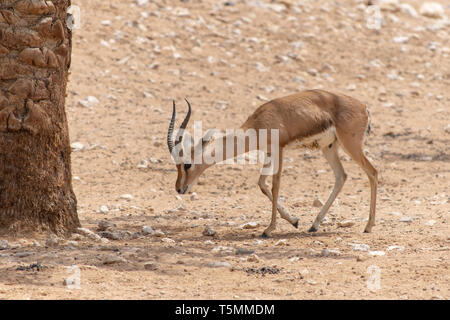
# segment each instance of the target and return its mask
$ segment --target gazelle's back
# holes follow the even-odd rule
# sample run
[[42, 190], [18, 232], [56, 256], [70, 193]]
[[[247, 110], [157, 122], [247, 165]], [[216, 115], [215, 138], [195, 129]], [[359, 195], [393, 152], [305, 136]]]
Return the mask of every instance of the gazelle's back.
[[251, 128], [258, 129], [279, 129], [280, 137], [280, 145], [283, 146], [292, 141], [320, 134], [333, 127], [340, 131], [351, 131], [364, 132], [367, 125], [367, 116], [366, 107], [359, 101], [348, 96], [335, 94], [322, 90], [308, 90], [284, 97], [278, 98], [268, 102], [259, 107], [247, 120], [241, 127], [245, 129]]

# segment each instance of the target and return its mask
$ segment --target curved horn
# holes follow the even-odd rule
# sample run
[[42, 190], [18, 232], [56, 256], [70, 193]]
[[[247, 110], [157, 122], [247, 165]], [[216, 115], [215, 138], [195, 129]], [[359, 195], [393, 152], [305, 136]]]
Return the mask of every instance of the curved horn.
[[191, 113], [191, 106], [187, 99], [185, 99], [188, 105], [188, 112], [180, 127], [180, 128], [177, 134], [177, 139], [175, 144], [177, 144], [181, 142], [183, 138], [182, 130], [184, 130], [187, 126], [188, 123], [190, 119]]
[[170, 153], [172, 153], [173, 147], [174, 147], [174, 143], [172, 138], [174, 126], [176, 116], [176, 112], [175, 101], [173, 101], [173, 111], [169, 127], [168, 131], [167, 142]]

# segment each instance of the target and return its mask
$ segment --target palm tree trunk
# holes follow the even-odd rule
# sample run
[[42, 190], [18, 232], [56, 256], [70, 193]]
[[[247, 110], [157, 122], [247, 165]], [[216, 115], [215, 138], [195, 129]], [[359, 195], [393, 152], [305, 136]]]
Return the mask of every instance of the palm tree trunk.
[[66, 87], [71, 58], [71, 31], [67, 26], [67, 9], [70, 4], [70, 0], [0, 0], [0, 232], [26, 233], [32, 231], [50, 230], [59, 234], [70, 232], [80, 226], [76, 210], [76, 198], [72, 189], [71, 176], [70, 147], [66, 114], [64, 109]]

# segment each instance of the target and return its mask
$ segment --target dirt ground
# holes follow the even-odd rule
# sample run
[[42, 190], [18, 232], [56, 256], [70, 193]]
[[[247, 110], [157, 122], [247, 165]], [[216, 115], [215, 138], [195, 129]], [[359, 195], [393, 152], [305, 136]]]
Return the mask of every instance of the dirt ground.
[[[78, 0], [71, 3], [81, 8], [81, 29], [74, 30], [71, 73], [66, 104], [71, 137], [73, 182], [81, 225], [96, 234], [75, 234], [68, 240], [40, 234], [35, 239], [1, 238], [0, 246], [0, 299], [450, 299], [450, 250], [449, 208], [450, 148], [450, 25], [449, 20], [410, 15], [396, 6], [382, 9], [383, 22], [379, 30], [368, 29], [365, 1], [297, 1], [241, 0], [132, 1]], [[380, 173], [376, 225], [370, 234], [362, 233], [369, 214], [370, 191], [366, 174], [341, 151], [341, 157], [349, 178], [317, 233], [307, 232], [320, 208], [313, 206], [315, 198], [325, 202], [335, 184], [332, 170], [318, 151], [287, 149], [281, 183], [281, 204], [300, 220], [298, 230], [281, 218], [271, 239], [259, 237], [270, 221], [271, 204], [257, 186], [260, 165], [218, 165], [205, 171], [192, 195], [179, 196], [175, 191], [176, 170], [167, 149], [166, 136], [174, 98], [178, 103], [178, 126], [187, 108], [183, 100], [186, 96], [193, 106], [192, 122], [202, 120], [203, 129], [238, 128], [262, 102], [313, 87], [351, 95], [370, 105], [372, 129], [364, 147]], [[113, 223], [106, 231], [97, 231], [101, 220]], [[450, 1], [434, 1], [442, 3], [446, 16], [450, 17]], [[202, 235], [206, 225], [215, 230], [215, 236]], [[422, 1], [404, 0], [418, 11]], [[143, 226], [151, 227], [157, 234], [144, 234]], [[254, 228], [242, 228], [251, 221]]]

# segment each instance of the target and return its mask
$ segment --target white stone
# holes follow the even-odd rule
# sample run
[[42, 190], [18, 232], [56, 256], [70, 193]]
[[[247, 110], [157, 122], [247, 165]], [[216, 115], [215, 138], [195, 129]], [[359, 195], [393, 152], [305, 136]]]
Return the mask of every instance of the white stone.
[[109, 208], [105, 205], [101, 205], [103, 206], [100, 206], [99, 211], [102, 213], [107, 213], [109, 212]]
[[419, 10], [420, 14], [426, 17], [439, 19], [443, 19], [445, 17], [444, 10], [441, 4], [434, 2], [426, 2], [424, 3], [423, 3]]
[[73, 142], [75, 143], [71, 143], [71, 145], [72, 151], [77, 152], [77, 151], [81, 151], [84, 147], [84, 146], [82, 143], [78, 142]]
[[356, 251], [364, 251], [366, 252], [370, 250], [370, 246], [365, 244], [354, 244], [353, 246], [353, 250]]
[[384, 256], [385, 254], [385, 252], [383, 251], [369, 251], [369, 253], [368, 251], [369, 255], [374, 256]]
[[402, 3], [401, 5], [400, 3], [400, 8], [402, 12], [407, 14], [411, 16], [412, 17], [417, 18], [419, 16], [415, 8], [411, 6], [412, 5], [406, 3]]

